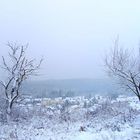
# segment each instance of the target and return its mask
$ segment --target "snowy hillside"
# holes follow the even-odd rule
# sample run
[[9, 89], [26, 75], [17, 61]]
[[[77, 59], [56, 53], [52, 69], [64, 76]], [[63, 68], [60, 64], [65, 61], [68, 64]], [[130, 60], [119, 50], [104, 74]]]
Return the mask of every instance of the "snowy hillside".
[[95, 96], [95, 97], [88, 99], [84, 97], [67, 98], [63, 99], [61, 98], [57, 98], [53, 100], [48, 98], [40, 99], [27, 99], [22, 102], [19, 107], [14, 106], [12, 120], [8, 123], [4, 121], [4, 117], [2, 115], [2, 109], [0, 115], [1, 119], [0, 128], [0, 140], [140, 140], [140, 104], [136, 97], [128, 97], [120, 96], [116, 99], [112, 99], [108, 97]]

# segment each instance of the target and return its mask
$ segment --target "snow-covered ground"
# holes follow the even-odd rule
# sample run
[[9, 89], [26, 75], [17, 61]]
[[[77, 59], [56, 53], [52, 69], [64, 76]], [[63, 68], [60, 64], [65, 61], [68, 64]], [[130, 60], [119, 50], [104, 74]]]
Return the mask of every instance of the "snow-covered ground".
[[130, 97], [120, 96], [116, 99], [112, 99], [107, 97], [96, 96], [90, 99], [83, 97], [78, 97], [62, 99], [63, 98], [58, 98], [53, 100], [51, 99], [37, 99], [31, 103], [28, 100], [28, 104], [21, 104], [20, 107], [15, 107], [15, 111], [14, 109], [12, 119], [9, 123], [1, 121], [0, 126], [0, 140], [140, 140], [140, 103], [136, 97]]

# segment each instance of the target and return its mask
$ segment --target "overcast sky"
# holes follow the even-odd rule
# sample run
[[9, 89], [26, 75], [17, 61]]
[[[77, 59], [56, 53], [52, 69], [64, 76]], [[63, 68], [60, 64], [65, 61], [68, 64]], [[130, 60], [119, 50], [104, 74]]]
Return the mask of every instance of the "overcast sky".
[[0, 0], [0, 55], [5, 55], [7, 50], [5, 45], [7, 41], [16, 42], [22, 44], [29, 43], [29, 48], [28, 52], [30, 56], [40, 59], [43, 55], [44, 61], [42, 67], [41, 74], [42, 74], [41, 78], [46, 79], [55, 79], [78, 78], [101, 78], [105, 76], [102, 62], [105, 51], [109, 49], [113, 45], [113, 41], [119, 33], [120, 41], [122, 46], [130, 47], [134, 48], [138, 46], [140, 39], [140, 0]]

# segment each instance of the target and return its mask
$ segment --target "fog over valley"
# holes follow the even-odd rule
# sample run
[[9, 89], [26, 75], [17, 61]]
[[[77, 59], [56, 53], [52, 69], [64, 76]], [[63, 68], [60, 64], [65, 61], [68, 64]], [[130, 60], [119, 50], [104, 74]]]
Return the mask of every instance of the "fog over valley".
[[0, 0], [0, 140], [140, 140], [140, 0]]
[[11, 42], [24, 45], [28, 43], [29, 45], [27, 52], [27, 55], [31, 58], [41, 59], [43, 56], [44, 60], [41, 67], [40, 76], [36, 78], [42, 80], [51, 79], [77, 79], [82, 78], [87, 79], [103, 79], [107, 76], [104, 72], [104, 65], [103, 61], [104, 57], [109, 49], [114, 45], [114, 41], [119, 34], [120, 40], [120, 46], [124, 46], [128, 48], [136, 48], [139, 44], [140, 35], [139, 32], [140, 28], [138, 23], [140, 22], [139, 7], [139, 1], [137, 0], [135, 2], [126, 0], [122, 1], [121, 0], [115, 1], [109, 0], [105, 1], [101, 0], [90, 0], [86, 1], [82, 0], [67, 0], [69, 1], [61, 0], [52, 0], [54, 1], [46, 0], [40, 0], [42, 1], [34, 0], [16, 0], [8, 1], [10, 0], [0, 1], [0, 19], [1, 23], [0, 30], [1, 34], [0, 43], [0, 55], [7, 55], [8, 48], [6, 45], [8, 41]]

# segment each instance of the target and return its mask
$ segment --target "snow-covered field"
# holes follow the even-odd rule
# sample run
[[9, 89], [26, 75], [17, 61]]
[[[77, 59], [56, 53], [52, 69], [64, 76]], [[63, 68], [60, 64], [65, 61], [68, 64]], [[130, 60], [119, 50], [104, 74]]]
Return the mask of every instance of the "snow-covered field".
[[1, 120], [0, 127], [0, 140], [140, 140], [140, 103], [136, 97], [130, 97], [120, 96], [116, 99], [112, 99], [108, 97], [96, 96], [90, 99], [83, 97], [65, 98], [67, 99], [58, 98], [54, 100], [45, 98], [46, 99], [36, 99], [32, 101], [29, 99], [26, 100], [18, 107], [15, 106], [13, 111], [12, 120], [8, 123]]

